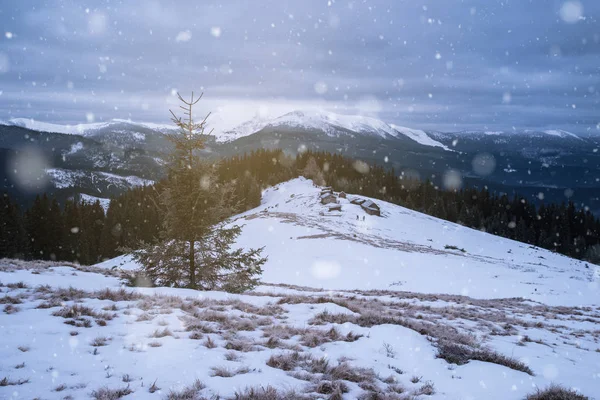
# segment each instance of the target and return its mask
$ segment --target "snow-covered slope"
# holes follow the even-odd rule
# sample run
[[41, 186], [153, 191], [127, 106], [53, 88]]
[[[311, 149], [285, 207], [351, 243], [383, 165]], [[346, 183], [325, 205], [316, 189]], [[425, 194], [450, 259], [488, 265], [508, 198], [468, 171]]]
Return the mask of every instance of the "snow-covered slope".
[[[341, 199], [342, 211], [327, 213], [328, 207], [320, 204], [318, 200], [319, 188], [313, 186], [311, 181], [299, 178], [268, 189], [264, 194], [262, 206], [238, 217], [237, 223], [245, 225], [239, 244], [252, 247], [265, 245], [269, 260], [265, 267], [264, 282], [289, 283], [329, 289], [384, 289], [436, 293], [460, 294], [480, 298], [522, 297], [550, 304], [571, 305], [598, 304], [600, 299], [600, 267], [592, 265], [535, 247], [495, 236], [422, 214], [390, 203], [374, 200], [381, 208], [382, 217], [368, 215], [358, 206]], [[453, 250], [450, 245], [466, 251]]]
[[[169, 288], [120, 288], [119, 271], [139, 268], [127, 255], [90, 267], [55, 263], [0, 260], [0, 344], [0, 398], [119, 398], [153, 399], [172, 398], [248, 398], [270, 390], [271, 398], [328, 398], [336, 387], [343, 388], [338, 399], [385, 398], [518, 400], [554, 382], [592, 396], [598, 392], [599, 267], [442, 221], [378, 200], [382, 217], [368, 215], [348, 199], [339, 199], [343, 211], [333, 211], [318, 202], [320, 189], [301, 177], [264, 191], [262, 205], [233, 219], [244, 226], [238, 245], [265, 246], [264, 284], [251, 293], [239, 295]], [[465, 352], [454, 357], [468, 357], [458, 365], [443, 351], [458, 343]]]
[[[539, 248], [482, 232], [436, 218], [389, 203], [372, 199], [381, 209], [382, 217], [367, 215], [361, 207], [350, 203], [351, 198], [369, 199], [361, 196], [348, 195], [348, 199], [338, 198], [342, 211], [328, 212], [328, 205], [322, 205], [318, 199], [321, 189], [305, 178], [297, 178], [268, 189], [263, 194], [262, 205], [235, 218], [235, 223], [243, 226], [243, 232], [238, 241], [239, 245], [246, 247], [264, 247], [269, 260], [264, 267], [263, 282], [278, 284], [283, 283], [333, 290], [392, 290], [461, 295], [484, 299], [520, 297], [552, 305], [587, 305], [600, 303], [600, 267]], [[125, 258], [118, 262], [124, 269], [136, 268]]]

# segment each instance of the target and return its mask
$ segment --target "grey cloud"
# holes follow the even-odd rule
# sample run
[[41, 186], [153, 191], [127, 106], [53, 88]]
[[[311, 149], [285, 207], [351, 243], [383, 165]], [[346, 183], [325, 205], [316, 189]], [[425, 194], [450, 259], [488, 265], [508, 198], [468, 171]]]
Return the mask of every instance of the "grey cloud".
[[[596, 128], [600, 98], [600, 3], [593, 0], [582, 1], [585, 19], [572, 24], [560, 20], [559, 11], [565, 0], [549, 2], [530, 1], [449, 0], [441, 2], [389, 1], [321, 1], [183, 1], [173, 5], [169, 1], [115, 2], [95, 0], [85, 4], [75, 1], [48, 2], [44, 5], [31, 1], [14, 2], [0, 13], [1, 26], [15, 35], [12, 39], [0, 37], [0, 53], [8, 58], [10, 70], [0, 75], [0, 118], [31, 117], [57, 122], [83, 122], [86, 112], [94, 112], [97, 119], [126, 118], [166, 122], [166, 100], [173, 88], [184, 91], [203, 88], [215, 104], [230, 101], [288, 103], [292, 107], [319, 102], [349, 112], [373, 112], [386, 121], [418, 128], [452, 130], [478, 128], [501, 129], [558, 127], [584, 133]], [[191, 32], [191, 40], [177, 42], [175, 38], [182, 30]], [[379, 105], [373, 110], [362, 110], [360, 104], [371, 101]], [[315, 92], [317, 82], [327, 85], [326, 93]], [[213, 27], [221, 28], [218, 38], [210, 34]], [[510, 92], [510, 102], [502, 98]]]

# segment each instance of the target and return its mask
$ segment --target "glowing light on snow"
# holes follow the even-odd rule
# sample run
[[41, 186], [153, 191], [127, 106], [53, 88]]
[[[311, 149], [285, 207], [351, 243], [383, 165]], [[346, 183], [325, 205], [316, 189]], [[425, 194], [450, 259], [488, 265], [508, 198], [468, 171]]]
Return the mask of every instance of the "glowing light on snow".
[[496, 161], [493, 155], [486, 153], [481, 153], [476, 155], [472, 161], [472, 167], [474, 172], [479, 175], [484, 176], [490, 175], [495, 169], [496, 165]]
[[367, 174], [369, 171], [369, 166], [366, 162], [358, 160], [353, 163], [353, 165], [354, 169], [358, 172], [363, 174]]
[[97, 34], [95, 35], [103, 34], [106, 30], [108, 22], [106, 15], [102, 13], [94, 13], [89, 17], [88, 22], [88, 31], [92, 34]]
[[220, 27], [214, 26], [216, 27], [211, 27], [210, 32], [210, 33], [213, 37], [218, 38], [221, 36], [222, 32], [222, 31]]
[[187, 42], [191, 40], [192, 36], [192, 35], [191, 31], [187, 30], [185, 31], [180, 31], [177, 35], [175, 39], [176, 42]]
[[336, 262], [326, 261], [316, 261], [311, 268], [311, 273], [314, 278], [323, 280], [336, 278], [340, 275], [342, 267]]
[[50, 164], [43, 153], [38, 148], [28, 147], [19, 151], [9, 162], [12, 178], [16, 185], [26, 191], [33, 191], [42, 189], [47, 185], [49, 178], [46, 173], [46, 169], [50, 168]]
[[328, 89], [327, 84], [321, 81], [320, 81], [316, 83], [315, 82], [314, 89], [317, 94], [318, 94], [322, 95], [326, 93]]
[[443, 178], [443, 185], [445, 189], [452, 190], [459, 190], [462, 186], [462, 178], [460, 172], [451, 169], [445, 172]]
[[13, 37], [13, 33], [11, 32], [5, 32], [5, 37], [8, 39], [12, 39]]
[[10, 69], [10, 64], [8, 56], [4, 53], [0, 52], [0, 74], [7, 73]]
[[559, 15], [562, 20], [567, 23], [575, 23], [579, 21], [579, 20], [583, 18], [583, 8], [582, 4], [578, 1], [566, 1], [562, 6], [559, 12]]

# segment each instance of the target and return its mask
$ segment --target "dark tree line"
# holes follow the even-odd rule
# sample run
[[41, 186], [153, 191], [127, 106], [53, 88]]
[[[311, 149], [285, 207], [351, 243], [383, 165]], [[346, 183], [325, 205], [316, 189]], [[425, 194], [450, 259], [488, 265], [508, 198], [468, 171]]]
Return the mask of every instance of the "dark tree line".
[[[262, 189], [301, 175], [318, 180], [339, 190], [363, 195], [386, 201], [469, 227], [551, 250], [576, 258], [600, 263], [600, 220], [590, 212], [571, 203], [535, 205], [523, 198], [497, 194], [484, 189], [465, 188], [454, 191], [441, 190], [428, 181], [415, 181], [385, 167], [368, 165], [339, 155], [322, 152], [307, 152], [291, 157], [280, 150], [260, 150], [222, 160], [217, 166], [217, 178], [222, 182], [233, 182], [235, 196], [242, 200], [240, 212], [260, 205], [260, 194]], [[56, 202], [44, 196], [39, 197], [31, 208], [24, 212], [5, 195], [0, 200], [0, 257], [52, 259], [93, 263], [119, 255], [122, 248], [136, 248], [140, 241], [151, 243], [157, 239], [163, 224], [163, 219], [157, 207], [157, 193], [161, 183], [152, 186], [135, 188], [112, 200], [105, 214], [99, 204], [85, 204], [78, 202], [68, 202], [62, 207]], [[314, 163], [313, 168], [306, 168], [312, 158]]]

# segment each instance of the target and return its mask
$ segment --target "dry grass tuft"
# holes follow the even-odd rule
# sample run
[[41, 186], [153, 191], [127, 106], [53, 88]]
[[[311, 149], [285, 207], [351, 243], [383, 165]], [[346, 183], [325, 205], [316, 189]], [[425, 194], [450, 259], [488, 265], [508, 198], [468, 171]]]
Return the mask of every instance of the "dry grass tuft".
[[525, 400], [590, 400], [587, 396], [580, 394], [574, 390], [568, 389], [556, 384], [553, 384], [548, 387], [544, 389], [537, 389], [536, 393], [528, 395]]
[[106, 386], [92, 392], [90, 396], [96, 400], [117, 400], [123, 397], [134, 392], [132, 391], [129, 386], [117, 389], [113, 389], [106, 387]]

